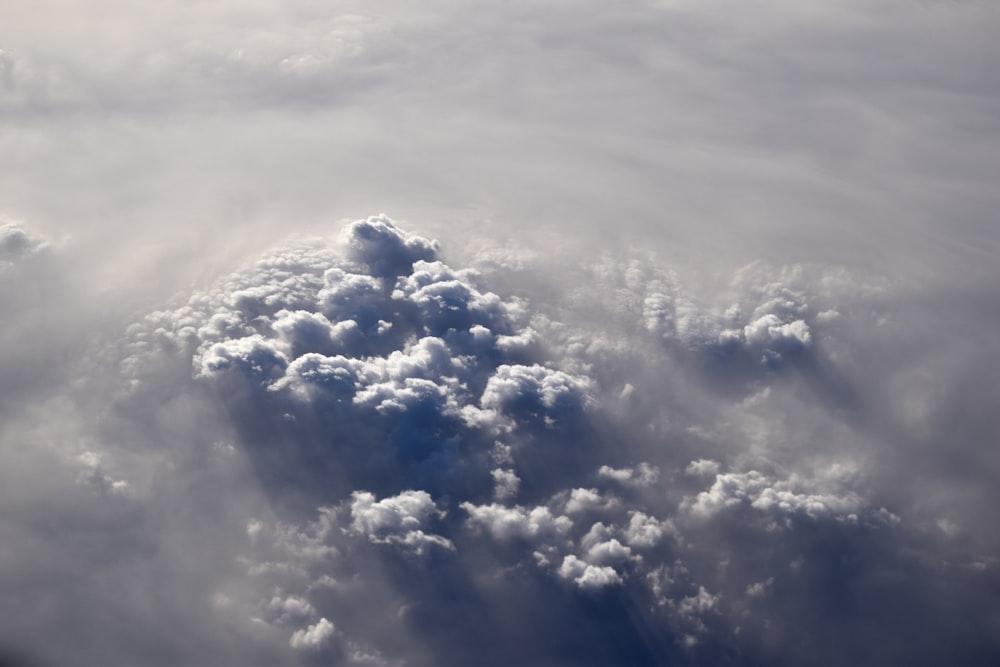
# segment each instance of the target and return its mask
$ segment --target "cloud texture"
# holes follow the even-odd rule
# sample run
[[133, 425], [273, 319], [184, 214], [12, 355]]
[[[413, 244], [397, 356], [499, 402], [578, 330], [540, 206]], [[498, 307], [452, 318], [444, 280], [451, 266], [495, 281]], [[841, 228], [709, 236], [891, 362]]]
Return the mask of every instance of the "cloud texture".
[[[502, 297], [488, 289], [487, 272], [449, 267], [435, 242], [404, 231], [384, 215], [347, 224], [338, 240], [300, 240], [193, 294], [175, 308], [150, 313], [104, 349], [73, 410], [86, 415], [97, 396], [115, 395], [97, 419], [78, 417], [88, 444], [52, 449], [97, 544], [121, 544], [110, 563], [77, 540], [32, 538], [68, 547], [82, 562], [40, 565], [88, 600], [112, 582], [137, 577], [153, 605], [134, 595], [99, 603], [102, 613], [126, 614], [125, 633], [159, 635], [138, 610], [183, 617], [179, 632], [201, 634], [199, 642], [165, 649], [154, 641], [86, 648], [71, 637], [50, 647], [43, 658], [60, 661], [77, 652], [112, 662], [189, 660], [199, 651], [231, 660], [502, 664], [517, 661], [577, 664], [802, 660], [829, 655], [836, 661], [912, 658], [909, 633], [926, 633], [921, 653], [977, 659], [992, 650], [988, 636], [990, 587], [997, 574], [985, 540], [947, 547], [952, 535], [972, 528], [940, 514], [949, 507], [896, 487], [882, 460], [902, 455], [858, 446], [902, 447], [859, 405], [850, 361], [838, 362], [838, 347], [853, 344], [834, 308], [853, 278], [829, 269], [751, 267], [734, 278], [732, 304], [706, 307], [651, 263], [620, 261], [581, 268], [592, 286], [578, 301]], [[940, 622], [938, 615], [957, 603], [979, 611], [982, 630]], [[878, 627], [881, 641], [845, 649], [840, 639]], [[87, 627], [70, 597], [67, 621]], [[616, 317], [593, 319], [595, 309], [614, 309]], [[891, 625], [877, 620], [887, 612], [902, 615]], [[522, 270], [504, 269], [508, 281], [518, 282]], [[172, 593], [148, 587], [166, 580]], [[658, 313], [650, 326], [651, 293]]]
[[0, 664], [389, 664], [393, 665], [990, 664], [1000, 652], [998, 491], [997, 272], [997, 13], [983, 3], [684, 0], [598, 3], [220, 1], [163, 3], [140, 10], [117, 0], [98, 0], [84, 9], [57, 0], [10, 1], [0, 23], [0, 310]]

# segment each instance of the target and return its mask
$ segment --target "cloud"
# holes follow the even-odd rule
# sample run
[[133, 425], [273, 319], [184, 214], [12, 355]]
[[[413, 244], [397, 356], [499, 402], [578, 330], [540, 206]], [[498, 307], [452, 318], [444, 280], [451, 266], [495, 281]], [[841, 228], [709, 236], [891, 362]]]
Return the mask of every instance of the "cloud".
[[696, 476], [713, 476], [718, 473], [720, 467], [718, 462], [708, 459], [699, 459], [690, 463], [685, 470], [685, 474]]
[[[800, 387], [827, 383], [825, 351], [841, 334], [839, 321], [821, 317], [853, 282], [812, 284], [809, 272], [752, 266], [735, 277], [731, 303], [703, 304], [691, 294], [675, 298], [670, 328], [650, 328], [647, 291], [656, 269], [640, 261], [607, 267], [578, 308], [592, 309], [606, 298], [629, 345], [612, 344], [609, 333], [563, 304], [559, 321], [543, 297], [532, 305], [487, 289], [486, 273], [448, 266], [437, 243], [403, 231], [383, 215], [346, 225], [337, 248], [310, 240], [283, 248], [132, 328], [126, 367], [140, 382], [125, 393], [138, 400], [156, 384], [164, 365], [190, 369], [185, 382], [215, 404], [280, 518], [250, 520], [241, 565], [249, 580], [229, 608], [244, 608], [294, 647], [340, 655], [352, 641], [390, 659], [405, 647], [437, 656], [457, 639], [410, 638], [395, 647], [377, 637], [387, 604], [407, 608], [390, 624], [405, 636], [409, 622], [437, 624], [454, 611], [432, 588], [454, 586], [459, 603], [481, 611], [475, 595], [504, 600], [495, 587], [527, 575], [514, 610], [554, 594], [545, 586], [567, 582], [559, 596], [612, 590], [651, 609], [648, 619], [670, 629], [672, 640], [653, 655], [718, 655], [718, 651], [762, 650], [731, 635], [750, 604], [794, 626], [777, 595], [798, 575], [809, 588], [823, 576], [821, 560], [794, 566], [811, 549], [873, 548], [910, 528], [900, 514], [885, 507], [848, 451], [813, 458], [794, 445], [798, 436], [843, 438], [836, 415], [813, 416]], [[497, 651], [503, 635], [479, 628], [482, 645]], [[686, 293], [678, 275], [654, 289]], [[569, 618], [583, 619], [571, 597], [563, 599]], [[634, 362], [639, 365], [623, 385], [618, 372]], [[102, 469], [89, 477], [112, 484], [116, 478]], [[359, 609], [352, 620], [340, 613], [344, 604]], [[734, 331], [731, 348], [717, 341]], [[677, 376], [664, 385], [665, 369]]]
[[428, 493], [421, 491], [405, 491], [395, 496], [376, 501], [373, 494], [365, 492], [354, 492], [350, 508], [352, 520], [351, 526], [352, 530], [364, 534], [373, 542], [400, 543], [420, 553], [432, 545], [447, 549], [454, 549], [453, 544], [448, 540], [438, 535], [425, 533], [421, 528], [436, 515], [442, 515]]
[[598, 476], [626, 485], [642, 487], [645, 486], [650, 486], [656, 483], [659, 477], [659, 471], [656, 467], [643, 462], [634, 468], [628, 467], [620, 469], [616, 469], [606, 465], [602, 466], [598, 471]]
[[[138, 11], [119, 0], [96, 0], [85, 7], [42, 0], [8, 4], [0, 34], [2, 212], [14, 221], [0, 230], [0, 527], [1, 661], [50, 663], [729, 664], [786, 662], [983, 664], [996, 654], [996, 486], [997, 318], [996, 145], [997, 13], [984, 3], [759, 2], [752, 12], [733, 0], [608, 3], [276, 3], [269, 0], [163, 3]], [[337, 630], [312, 650], [289, 646], [323, 618]], [[370, 494], [358, 515], [373, 518], [355, 529], [354, 494]]]
[[259, 335], [253, 335], [212, 345], [201, 358], [202, 373], [209, 375], [232, 370], [249, 378], [258, 379], [262, 384], [266, 384], [272, 378], [282, 375], [288, 363], [287, 358], [272, 346], [269, 342]]
[[321, 618], [317, 623], [303, 630], [298, 630], [294, 633], [289, 641], [289, 645], [293, 648], [299, 650], [314, 650], [319, 648], [329, 642], [334, 635], [335, 631], [334, 625], [325, 618]]
[[[275, 595], [267, 605], [267, 611], [275, 617], [275, 622], [279, 624], [283, 624], [309, 618], [315, 614], [315, 610], [309, 602], [302, 598], [293, 596], [283, 599]], [[299, 636], [302, 631], [297, 631], [293, 637], [293, 647], [298, 648], [295, 644], [295, 636]]]
[[516, 496], [520, 483], [520, 479], [513, 471], [497, 468], [490, 472], [495, 482], [495, 489], [494, 493], [498, 500], [506, 500]]
[[493, 504], [477, 506], [467, 502], [461, 506], [469, 514], [469, 521], [472, 526], [485, 528], [495, 539], [534, 538], [541, 536], [557, 536], [567, 533], [573, 525], [572, 520], [565, 516], [554, 515], [547, 507], [537, 507], [529, 509], [520, 506], [510, 507]]
[[574, 514], [604, 510], [615, 505], [618, 501], [613, 497], [603, 497], [596, 489], [576, 488], [571, 490], [570, 494], [565, 506], [566, 512], [570, 514]]
[[411, 273], [414, 262], [434, 260], [437, 250], [437, 244], [422, 237], [411, 235], [398, 229], [388, 217], [383, 215], [371, 217], [352, 223], [345, 228], [343, 238], [348, 258], [358, 262], [369, 270], [373, 276], [396, 276]]
[[517, 365], [501, 365], [490, 379], [483, 393], [481, 404], [485, 409], [494, 409], [506, 414], [523, 418], [544, 418], [582, 410], [588, 402], [587, 385], [585, 380], [560, 371], [536, 365], [531, 366]]
[[653, 547], [669, 533], [673, 532], [673, 526], [668, 522], [661, 522], [643, 512], [635, 511], [630, 513], [629, 522], [625, 535], [626, 544], [637, 547]]
[[[852, 491], [848, 490], [814, 493], [797, 492], [793, 490], [797, 485], [817, 488], [817, 484], [798, 479], [775, 481], [753, 470], [742, 473], [720, 473], [715, 476], [715, 480], [709, 490], [701, 492], [692, 500], [686, 501], [692, 513], [700, 517], [707, 517], [729, 508], [748, 506], [756, 510], [767, 513], [807, 516], [812, 519], [830, 517], [842, 521], [856, 522], [860, 520], [859, 513], [866, 508], [866, 503]], [[897, 517], [883, 507], [875, 510], [868, 509], [866, 519], [889, 522], [899, 521]]]
[[[854, 408], [832, 388], [833, 351], [848, 341], [843, 319], [818, 318], [856, 284], [846, 277], [756, 266], [735, 277], [733, 294], [713, 305], [688, 296], [681, 339], [647, 328], [642, 295], [654, 268], [642, 262], [610, 266], [580, 302], [504, 297], [488, 284], [503, 274], [451, 268], [435, 242], [407, 233], [383, 216], [347, 226], [337, 245], [318, 239], [295, 241], [134, 324], [107, 354], [108, 380], [94, 374], [90, 386], [115, 386], [112, 407], [89, 428], [106, 430], [65, 459], [75, 487], [143, 516], [134, 524], [135, 538], [179, 541], [203, 563], [174, 570], [171, 558], [148, 563], [150, 573], [170, 573], [186, 591], [204, 589], [208, 606], [195, 619], [218, 634], [214, 651], [238, 657], [255, 650], [284, 661], [282, 650], [319, 658], [377, 656], [386, 662], [420, 654], [436, 661], [457, 648], [471, 661], [489, 651], [515, 659], [507, 637], [519, 633], [556, 660], [568, 654], [541, 641], [546, 632], [565, 637], [571, 626], [618, 616], [615, 599], [625, 600], [670, 635], [646, 655], [655, 662], [682, 655], [699, 659], [739, 652], [767, 658], [769, 649], [734, 633], [737, 626], [799, 628], [826, 642], [814, 601], [825, 580], [856, 587], [868, 602], [885, 592], [867, 581], [867, 570], [841, 571], [838, 559], [860, 550], [872, 563], [906, 572], [907, 589], [927, 573], [919, 558], [922, 522], [879, 490], [880, 474], [863, 466], [864, 451], [843, 445], [871, 431], [843, 411]], [[635, 627], [623, 621], [616, 640], [597, 633], [581, 640], [597, 656], [636, 648]], [[205, 506], [204, 521], [174, 523], [149, 510], [155, 499], [180, 516]], [[554, 604], [553, 616], [529, 629], [515, 619]], [[130, 442], [161, 442], [157, 458], [135, 458]], [[621, 315], [604, 326], [589, 319], [604, 300]], [[713, 347], [714, 331], [738, 331], [735, 349]], [[790, 363], [761, 367], [755, 355], [778, 352]], [[456, 616], [469, 619], [463, 630], [430, 632]], [[489, 619], [491, 604], [509, 610], [509, 623]], [[800, 442], [821, 437], [833, 444], [809, 452]], [[215, 523], [223, 528], [215, 539], [197, 535]], [[354, 234], [378, 230], [356, 250]], [[962, 576], [992, 576], [987, 564]], [[374, 260], [382, 242], [391, 263]], [[242, 503], [221, 503], [232, 492]], [[615, 345], [611, 330], [629, 342]]]
[[572, 580], [579, 587], [586, 590], [595, 590], [621, 583], [621, 578], [611, 566], [597, 566], [585, 563], [572, 554], [567, 555], [559, 569], [559, 575], [563, 578]]

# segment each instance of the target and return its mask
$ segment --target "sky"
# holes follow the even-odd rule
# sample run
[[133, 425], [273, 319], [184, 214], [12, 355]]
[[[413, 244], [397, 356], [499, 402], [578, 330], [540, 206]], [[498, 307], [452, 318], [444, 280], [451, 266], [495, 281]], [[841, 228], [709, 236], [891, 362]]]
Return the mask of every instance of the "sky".
[[790, 0], [454, 1], [171, 0], [158, 3], [0, 0], [0, 664], [53, 665], [730, 665], [995, 664], [1000, 654], [1000, 451], [1000, 269], [1000, 187], [1000, 12], [980, 0]]

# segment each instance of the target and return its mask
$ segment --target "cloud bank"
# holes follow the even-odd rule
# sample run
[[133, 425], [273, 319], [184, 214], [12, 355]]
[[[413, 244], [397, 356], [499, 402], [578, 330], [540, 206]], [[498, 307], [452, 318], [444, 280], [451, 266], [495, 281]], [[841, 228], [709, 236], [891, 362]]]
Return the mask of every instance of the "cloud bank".
[[96, 0], [83, 9], [58, 0], [9, 1], [0, 25], [0, 310], [0, 661], [15, 664], [844, 664], [989, 664], [999, 652], [996, 434], [998, 301], [996, 11], [973, 2], [671, 0], [621, 3], [376, 3], [255, 0], [163, 3], [140, 10], [118, 0]]
[[[704, 306], [672, 276], [641, 260], [583, 267], [593, 286], [576, 301], [502, 297], [487, 285], [502, 269], [453, 269], [441, 256], [441, 246], [378, 215], [347, 224], [338, 240], [301, 240], [279, 248], [170, 309], [152, 312], [129, 327], [123, 339], [107, 342], [68, 415], [86, 443], [49, 447], [53, 507], [34, 495], [15, 492], [24, 514], [75, 526], [71, 536], [50, 537], [21, 519], [9, 529], [28, 552], [60, 545], [73, 561], [41, 561], [37, 572], [61, 578], [67, 594], [58, 612], [28, 603], [32, 617], [97, 632], [107, 616], [118, 617], [124, 636], [144, 638], [88, 646], [74, 633], [46, 646], [7, 635], [11, 649], [57, 662], [79, 655], [107, 662], [185, 662], [209, 654], [223, 661], [494, 664], [522, 661], [568, 664], [813, 661], [942, 659], [979, 660], [994, 650], [988, 629], [996, 564], [985, 541], [954, 541], [973, 527], [941, 514], [956, 505], [898, 485], [886, 466], [916, 445], [860, 406], [852, 362], [838, 351], [856, 345], [836, 306], [854, 279], [837, 269], [748, 267], [732, 281], [735, 304]], [[166, 647], [161, 618], [175, 617], [188, 641]], [[956, 604], [976, 612], [977, 622], [940, 621]], [[129, 579], [139, 584], [114, 600], [100, 597]], [[842, 641], [877, 629], [881, 637], [864, 645]], [[858, 328], [894, 326], [854, 316]], [[614, 318], [593, 317], [600, 308], [617, 310]], [[521, 280], [523, 261], [505, 279]]]

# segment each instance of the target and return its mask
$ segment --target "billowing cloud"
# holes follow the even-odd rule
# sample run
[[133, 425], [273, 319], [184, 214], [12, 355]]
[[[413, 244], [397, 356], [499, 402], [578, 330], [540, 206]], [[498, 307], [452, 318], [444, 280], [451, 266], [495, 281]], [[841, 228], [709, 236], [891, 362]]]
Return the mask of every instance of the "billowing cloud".
[[496, 504], [477, 506], [465, 502], [462, 507], [469, 513], [469, 520], [472, 525], [484, 528], [496, 539], [508, 539], [516, 537], [527, 538], [535, 538], [542, 536], [562, 535], [568, 532], [573, 525], [572, 520], [565, 516], [555, 516], [546, 506], [528, 509], [523, 507], [507, 507]]
[[422, 529], [426, 522], [439, 513], [430, 495], [422, 491], [404, 491], [396, 496], [376, 501], [372, 494], [365, 492], [354, 492], [351, 504], [352, 529], [367, 536], [372, 542], [396, 542], [412, 548], [419, 552], [433, 545], [449, 549], [453, 548], [452, 542], [440, 536], [425, 533]]
[[[864, 451], [850, 446], [812, 452], [801, 448], [801, 438], [848, 441], [868, 432], [860, 421], [845, 431], [840, 416], [853, 405], [830, 385], [842, 323], [826, 315], [840, 298], [836, 281], [818, 288], [802, 274], [753, 268], [734, 279], [734, 303], [712, 306], [686, 296], [683, 325], [671, 334], [649, 324], [646, 263], [629, 263], [622, 288], [614, 269], [603, 268], [586, 300], [554, 307], [545, 299], [505, 298], [487, 288], [486, 272], [449, 267], [437, 243], [404, 231], [383, 215], [346, 225], [338, 241], [299, 240], [130, 326], [123, 341], [107, 352], [109, 379], [94, 375], [91, 384], [116, 386], [112, 410], [90, 426], [96, 436], [65, 460], [79, 489], [140, 516], [135, 539], [160, 533], [185, 542], [205, 563], [182, 573], [185, 587], [206, 589], [206, 610], [198, 622], [213, 627], [227, 656], [262, 651], [280, 661], [327, 659], [405, 661], [415, 653], [437, 661], [458, 644], [468, 660], [493, 652], [511, 657], [507, 633], [570, 632], [553, 616], [535, 630], [489, 622], [491, 605], [500, 604], [515, 618], [554, 601], [570, 626], [605, 616], [623, 599], [665, 636], [649, 645], [632, 636], [634, 626], [613, 626], [630, 639], [581, 639], [597, 656], [642, 646], [649, 659], [706, 659], [743, 652], [768, 660], [770, 649], [736, 632], [756, 613], [761, 627], [802, 628], [817, 636], [811, 647], [826, 646], [821, 618], [807, 613], [824, 576], [857, 588], [865, 601], [884, 592], [857, 572], [832, 571], [839, 553], [865, 551], [877, 564], [920, 576], [931, 574], [918, 556], [931, 524], [878, 490], [879, 473], [864, 473]], [[185, 512], [206, 505], [205, 528], [174, 525], [149, 510], [155, 501]], [[484, 620], [465, 628], [479, 637], [473, 645], [451, 632], [429, 633], [457, 611]], [[160, 454], [148, 460], [131, 458], [131, 432], [161, 442]], [[607, 328], [578, 313], [604, 305], [620, 314]], [[196, 532], [221, 521], [220, 552]], [[831, 404], [829, 414], [804, 400], [802, 386]], [[983, 565], [963, 570], [970, 580], [993, 572], [987, 560], [969, 560]], [[222, 503], [226, 493], [237, 493], [246, 506]], [[148, 565], [156, 572], [170, 567], [169, 560]], [[624, 380], [620, 369], [641, 366]], [[543, 655], [565, 656], [553, 645]]]
[[290, 646], [294, 649], [303, 650], [312, 650], [319, 649], [333, 637], [335, 630], [333, 624], [323, 617], [315, 624], [310, 626], [304, 630], [298, 630], [294, 633], [289, 641]]
[[582, 561], [571, 553], [564, 560], [559, 569], [559, 576], [571, 580], [579, 587], [585, 589], [597, 589], [612, 585], [621, 583], [621, 579], [614, 569], [608, 566], [595, 566]]

